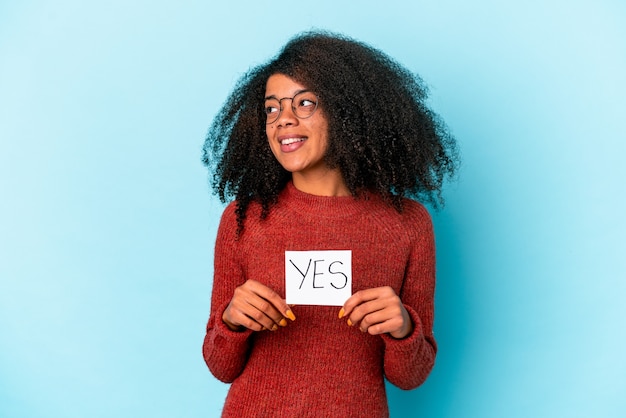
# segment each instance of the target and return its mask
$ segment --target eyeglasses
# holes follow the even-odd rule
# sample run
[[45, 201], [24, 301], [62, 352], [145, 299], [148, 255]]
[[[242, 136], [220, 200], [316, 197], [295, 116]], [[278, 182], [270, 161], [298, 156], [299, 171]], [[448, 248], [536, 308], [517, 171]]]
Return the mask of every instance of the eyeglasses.
[[291, 100], [291, 107], [294, 115], [300, 119], [305, 119], [311, 117], [315, 112], [318, 106], [319, 97], [310, 91], [302, 91], [290, 98], [287, 97], [279, 99], [271, 96], [266, 98], [264, 104], [264, 111], [266, 115], [266, 124], [274, 123], [279, 117], [283, 110], [282, 103], [283, 100]]

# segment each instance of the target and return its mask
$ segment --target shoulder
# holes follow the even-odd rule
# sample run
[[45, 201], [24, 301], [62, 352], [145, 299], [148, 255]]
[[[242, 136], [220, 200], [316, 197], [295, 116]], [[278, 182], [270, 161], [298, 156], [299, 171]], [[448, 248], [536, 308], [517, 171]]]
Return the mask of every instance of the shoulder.
[[433, 229], [431, 217], [427, 209], [421, 203], [411, 199], [405, 198], [402, 201], [401, 209], [399, 210], [381, 197], [369, 195], [369, 198], [364, 200], [362, 210], [363, 216], [358, 218], [362, 222], [361, 226], [364, 228], [372, 227], [381, 229], [383, 234], [390, 234], [394, 236], [399, 240], [406, 240], [411, 243], [417, 239], [422, 239], [433, 234]]
[[226, 206], [221, 215], [217, 235], [217, 240], [220, 241], [225, 239], [229, 237], [232, 238], [236, 237], [237, 233], [237, 212], [236, 214], [237, 207], [236, 202], [233, 201]]
[[380, 197], [372, 198], [372, 205], [369, 209], [380, 216], [397, 219], [401, 224], [421, 224], [428, 225], [432, 224], [432, 220], [430, 214], [424, 205], [421, 203], [412, 199], [404, 198], [402, 200], [401, 210], [399, 211], [394, 207], [388, 203], [383, 201]]
[[433, 224], [431, 216], [426, 207], [421, 203], [411, 199], [405, 198], [402, 202], [402, 210], [398, 215], [401, 223], [409, 235], [413, 235], [413, 237], [421, 237], [433, 235]]
[[405, 216], [406, 217], [413, 221], [429, 223], [433, 223], [431, 217], [428, 211], [424, 205], [416, 201], [411, 199], [405, 198], [403, 201], [403, 209], [402, 211]]
[[[237, 216], [238, 216], [239, 204], [237, 200], [233, 200], [225, 208], [221, 216], [221, 222], [236, 222]], [[261, 204], [255, 201], [251, 201], [246, 210], [246, 219], [250, 218], [259, 217], [261, 213]]]
[[220, 226], [234, 223], [236, 225], [237, 215], [237, 205], [236, 201], [231, 201], [225, 208], [222, 213], [220, 222]]
[[251, 202], [245, 211], [244, 221], [244, 229], [241, 231], [239, 229], [239, 213], [240, 207], [237, 200], [233, 200], [224, 209], [221, 215], [218, 232], [222, 237], [238, 237], [240, 232], [244, 232], [248, 229], [253, 228], [260, 222], [262, 209], [260, 204], [256, 202]]

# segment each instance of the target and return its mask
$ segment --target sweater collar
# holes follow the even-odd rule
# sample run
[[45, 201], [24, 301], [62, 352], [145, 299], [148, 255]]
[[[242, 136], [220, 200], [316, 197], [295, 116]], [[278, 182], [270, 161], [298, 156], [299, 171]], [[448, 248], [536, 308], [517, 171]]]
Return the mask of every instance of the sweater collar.
[[350, 196], [319, 196], [306, 193], [296, 188], [290, 181], [283, 191], [279, 200], [288, 206], [290, 210], [294, 210], [301, 214], [305, 213], [314, 215], [320, 217], [348, 217], [353, 216], [358, 213], [362, 213], [364, 209], [364, 203], [370, 201], [372, 197], [371, 194], [367, 193], [357, 198]]

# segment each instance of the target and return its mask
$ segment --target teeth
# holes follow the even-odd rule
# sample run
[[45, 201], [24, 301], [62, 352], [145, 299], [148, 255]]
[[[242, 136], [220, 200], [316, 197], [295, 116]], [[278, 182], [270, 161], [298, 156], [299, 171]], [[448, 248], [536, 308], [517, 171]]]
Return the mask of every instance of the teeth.
[[307, 138], [289, 138], [281, 141], [282, 146], [283, 145], [287, 145], [298, 142], [304, 141]]

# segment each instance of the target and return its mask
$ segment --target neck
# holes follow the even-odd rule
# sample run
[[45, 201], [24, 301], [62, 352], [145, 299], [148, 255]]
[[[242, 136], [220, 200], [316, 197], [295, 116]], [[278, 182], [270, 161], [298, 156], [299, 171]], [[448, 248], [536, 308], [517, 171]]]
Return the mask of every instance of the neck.
[[350, 196], [351, 194], [344, 181], [338, 168], [333, 170], [326, 170], [322, 173], [306, 174], [299, 172], [294, 172], [292, 176], [294, 186], [299, 190], [306, 193], [319, 196]]

